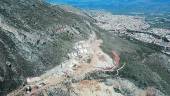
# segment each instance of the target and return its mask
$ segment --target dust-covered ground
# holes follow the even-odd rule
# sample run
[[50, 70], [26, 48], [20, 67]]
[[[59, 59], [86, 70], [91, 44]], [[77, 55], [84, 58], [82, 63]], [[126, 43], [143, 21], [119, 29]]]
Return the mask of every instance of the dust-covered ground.
[[0, 0], [0, 52], [0, 92], [2, 96], [82, 96], [157, 96], [168, 96], [170, 93], [170, 71], [169, 42], [169, 29], [153, 27], [142, 17], [138, 16], [114, 15], [110, 13], [91, 11], [82, 11], [78, 9], [62, 5], [51, 5], [42, 1], [38, 0]]

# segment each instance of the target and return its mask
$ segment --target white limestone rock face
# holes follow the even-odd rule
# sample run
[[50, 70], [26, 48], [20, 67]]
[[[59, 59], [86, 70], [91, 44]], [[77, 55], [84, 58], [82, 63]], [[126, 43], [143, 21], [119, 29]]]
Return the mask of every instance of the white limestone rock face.
[[[135, 63], [135, 66], [125, 66], [125, 68], [130, 68], [123, 73], [129, 73], [134, 68], [140, 64], [141, 72], [148, 68], [149, 72], [153, 72], [149, 66], [143, 67], [143, 63], [140, 62], [146, 60], [148, 52], [141, 55], [145, 48], [131, 42], [118, 37], [113, 38], [112, 35], [105, 34], [104, 32], [109, 31], [108, 33], [114, 32], [118, 32], [145, 42], [160, 44], [164, 46], [170, 43], [165, 43], [162, 39], [158, 39], [153, 36], [148, 34], [148, 30], [149, 26], [142, 17], [119, 15], [113, 15], [109, 13], [97, 13], [91, 17], [75, 9], [71, 9], [71, 7], [52, 6], [40, 0], [0, 0], [0, 95], [6, 96], [8, 92], [6, 90], [18, 88], [14, 93], [25, 93], [20, 95], [13, 95], [9, 94], [9, 96], [24, 96], [26, 95], [31, 96], [30, 93], [38, 94], [41, 89], [40, 93], [46, 90], [47, 95], [62, 96], [69, 96], [72, 94], [80, 96], [130, 96], [123, 93], [125, 88], [134, 96], [138, 96], [142, 94], [145, 94], [145, 89], [141, 89], [131, 82], [125, 79], [118, 78], [114, 78], [111, 72], [113, 71], [118, 72], [116, 68], [120, 67], [122, 71], [124, 71], [121, 66], [114, 66], [114, 57], [110, 56], [101, 49], [102, 38], [105, 40], [102, 47], [105, 51], [110, 52], [113, 50], [120, 51], [120, 57], [125, 59], [125, 63]], [[157, 29], [149, 32], [163, 37], [164, 35], [169, 41], [168, 30]], [[26, 87], [31, 86], [33, 90], [32, 92], [26, 93], [23, 86], [21, 89], [17, 87], [22, 85], [26, 80], [27, 82]], [[91, 73], [97, 74], [90, 77], [95, 78], [94, 81], [90, 79], [84, 80]], [[127, 30], [137, 31], [133, 34], [128, 33]], [[147, 33], [136, 33], [139, 31], [143, 31], [144, 29]], [[104, 81], [106, 79], [110, 79], [106, 85]], [[133, 73], [129, 74], [133, 78], [136, 71]], [[95, 75], [100, 75], [100, 72], [104, 72], [101, 77]], [[155, 75], [153, 79], [158, 79]], [[101, 30], [100, 28], [107, 30], [105, 31]], [[130, 62], [126, 59], [133, 60]], [[95, 24], [99, 26], [99, 27], [93, 25]], [[169, 57], [168, 59], [164, 61], [169, 61]], [[94, 35], [95, 32], [98, 36]], [[108, 73], [103, 70], [109, 71]], [[165, 74], [168, 78], [169, 75]], [[153, 76], [151, 73], [149, 76]], [[141, 78], [137, 78], [139, 81]], [[163, 96], [162, 94], [157, 96]]]
[[[82, 17], [86, 15], [78, 12], [73, 12], [73, 10], [57, 6], [52, 6], [48, 4], [41, 0], [0, 0], [0, 62], [0, 82], [1, 88], [0, 86], [0, 94], [6, 96], [8, 88], [16, 88], [22, 84], [26, 79], [27, 77], [31, 77], [38, 76], [50, 69], [60, 64], [68, 58], [67, 54], [71, 51], [74, 43], [81, 40], [84, 40], [89, 37], [89, 34], [91, 34], [91, 29], [93, 32], [93, 27], [89, 27], [89, 25], [85, 22], [90, 22], [88, 18], [89, 17]], [[6, 64], [7, 61], [11, 62], [11, 66]], [[87, 52], [87, 50], [79, 51], [82, 52]], [[60, 26], [62, 28], [57, 30]], [[4, 89], [4, 93], [1, 93]], [[82, 18], [87, 18], [83, 20]], [[11, 79], [11, 81], [8, 80]]]
[[167, 40], [170, 42], [170, 35], [166, 35]]

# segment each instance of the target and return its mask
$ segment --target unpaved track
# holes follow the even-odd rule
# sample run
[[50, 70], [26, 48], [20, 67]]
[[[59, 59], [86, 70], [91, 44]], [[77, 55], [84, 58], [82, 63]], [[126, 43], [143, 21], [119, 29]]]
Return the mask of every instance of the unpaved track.
[[[74, 66], [69, 69], [73, 70], [74, 71], [70, 74], [58, 75], [51, 74], [51, 75], [45, 77], [41, 76], [41, 81], [33, 83], [35, 86], [39, 83], [43, 83], [47, 84], [37, 89], [32, 90], [31, 93], [27, 94], [25, 94], [24, 90], [25, 87], [21, 89], [17, 90], [19, 92], [14, 91], [12, 95], [10, 94], [7, 96], [15, 96], [19, 94], [24, 94], [27, 96], [38, 96], [35, 94], [40, 94], [38, 93], [43, 92], [45, 95], [47, 89], [52, 86], [56, 86], [60, 85], [64, 81], [71, 77], [75, 79], [80, 80], [84, 78], [86, 74], [87, 74], [94, 71], [114, 71], [118, 66], [120, 58], [119, 57], [113, 50], [112, 54], [113, 52], [113, 59], [116, 59], [114, 63], [112, 61], [112, 64], [107, 64], [108, 56], [101, 50], [100, 46], [102, 42], [102, 40], [98, 40], [93, 38], [94, 40], [89, 44], [91, 48], [93, 51], [93, 53], [91, 57], [91, 63], [85, 62], [82, 63], [83, 58], [81, 59], [80, 60], [81, 63], [76, 66], [77, 67]], [[98, 64], [102, 64], [100, 65], [96, 65]], [[101, 67], [99, 68], [98, 66], [99, 66]], [[101, 63], [104, 62], [106, 63]], [[18, 95], [20, 96], [22, 95]]]

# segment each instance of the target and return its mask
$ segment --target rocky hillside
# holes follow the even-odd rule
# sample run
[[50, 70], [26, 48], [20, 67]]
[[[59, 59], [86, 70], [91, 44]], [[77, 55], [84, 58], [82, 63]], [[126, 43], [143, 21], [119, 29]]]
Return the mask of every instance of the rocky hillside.
[[[98, 18], [94, 17], [87, 13], [71, 7], [56, 5], [51, 5], [40, 0], [1, 0], [0, 3], [0, 74], [0, 94], [3, 96], [9, 95], [10, 96], [22, 96], [26, 95], [45, 96], [88, 96], [107, 96], [157, 96], [165, 96], [170, 94], [169, 87], [170, 89], [170, 57], [159, 50], [159, 48], [136, 39], [130, 40], [127, 38], [119, 36], [119, 34], [113, 32], [118, 30], [107, 30], [108, 26], [102, 25], [101, 22], [98, 22]], [[119, 16], [123, 21], [131, 20], [135, 22], [144, 24], [144, 28], [150, 27], [142, 21], [134, 19], [133, 17]], [[138, 31], [134, 25], [135, 23], [130, 24], [128, 23], [123, 23], [133, 30]], [[124, 32], [124, 27], [122, 28], [121, 32]], [[106, 24], [111, 22], [103, 22]]]
[[0, 62], [0, 86], [1, 94], [6, 93], [12, 90], [23, 83], [26, 77], [32, 77], [37, 76], [43, 73], [47, 70], [50, 69], [59, 64], [66, 59], [69, 57], [65, 54], [72, 49], [72, 44], [77, 41], [86, 39], [92, 31], [89, 21], [91, 21], [90, 17], [85, 17], [80, 14], [77, 14], [65, 9], [58, 6], [52, 6], [41, 1], [35, 0], [1, 0], [0, 3]]

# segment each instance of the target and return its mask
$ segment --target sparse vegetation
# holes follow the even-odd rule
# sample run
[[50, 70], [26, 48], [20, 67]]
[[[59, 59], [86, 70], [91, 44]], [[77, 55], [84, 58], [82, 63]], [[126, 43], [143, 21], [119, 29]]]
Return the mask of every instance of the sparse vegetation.
[[[0, 83], [0, 91], [7, 91], [1, 94], [6, 95], [10, 91], [11, 91], [21, 85], [27, 77], [39, 76], [44, 73], [48, 73], [46, 71], [55, 67], [60, 64], [64, 61], [69, 59], [67, 54], [71, 52], [74, 44], [79, 41], [87, 39], [92, 32], [96, 33], [98, 39], [102, 39], [103, 43], [101, 47], [105, 53], [109, 54], [112, 58], [112, 50], [114, 50], [120, 54], [120, 65], [125, 67], [119, 71], [118, 77], [128, 79], [141, 89], [144, 89], [150, 86], [153, 86], [168, 95], [170, 94], [170, 75], [167, 68], [164, 64], [168, 64], [166, 59], [158, 57], [162, 55], [169, 59], [169, 57], [161, 53], [162, 48], [151, 44], [147, 44], [134, 39], [132, 40], [128, 37], [120, 37], [112, 33], [102, 29], [95, 25], [93, 21], [90, 17], [85, 17], [77, 14], [73, 12], [69, 12], [58, 5], [54, 6], [41, 2], [38, 0], [0, 0], [0, 18], [3, 17], [5, 26], [12, 27], [17, 30], [8, 30], [9, 28], [4, 27], [0, 29], [0, 71], [0, 76], [4, 79]], [[115, 78], [116, 72], [98, 72], [94, 71], [94, 69], [92, 73], [85, 74], [81, 72], [86, 72], [85, 68], [86, 69], [91, 71], [89, 67], [89, 63], [93, 61], [89, 57], [85, 62], [87, 67], [73, 66], [76, 67], [80, 67], [80, 72], [77, 77], [80, 77], [76, 80], [77, 79], [70, 77], [76, 81], [72, 80], [73, 81], [67, 83], [60, 88], [54, 88], [50, 85], [51, 89], [46, 87], [48, 90], [47, 94], [52, 96], [53, 95], [70, 96], [70, 93], [77, 95], [74, 91], [70, 83], [78, 83], [81, 79], [86, 80], [82, 85], [89, 89], [86, 85], [92, 86], [91, 84], [91, 80], [96, 80], [94, 84], [95, 85], [103, 83], [104, 80], [108, 78]], [[132, 95], [129, 89], [123, 88], [125, 89], [114, 88], [115, 92], [128, 96]], [[60, 32], [55, 28], [59, 28], [57, 27], [66, 28], [66, 30], [60, 30]], [[51, 78], [56, 82], [58, 81], [58, 77], [56, 78]], [[148, 94], [152, 94], [152, 90], [148, 90]], [[96, 90], [100, 90], [100, 86], [97, 86]], [[10, 61], [10, 65], [6, 63]], [[85, 78], [81, 78], [85, 75]], [[64, 86], [65, 88], [61, 88]]]

